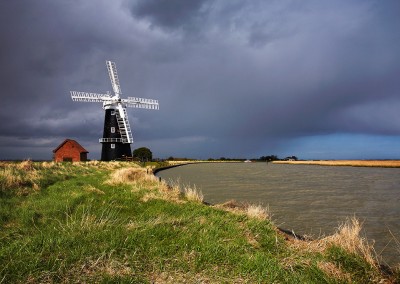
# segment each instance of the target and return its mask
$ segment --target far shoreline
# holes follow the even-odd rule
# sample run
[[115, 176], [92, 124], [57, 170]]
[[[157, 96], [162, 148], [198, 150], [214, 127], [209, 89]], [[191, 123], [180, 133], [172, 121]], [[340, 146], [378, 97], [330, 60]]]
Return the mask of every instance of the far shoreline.
[[329, 166], [340, 166], [363, 167], [370, 167], [393, 168], [400, 168], [400, 160], [301, 160], [297, 161], [273, 161], [272, 163], [277, 164], [281, 164], [304, 165], [308, 165]]

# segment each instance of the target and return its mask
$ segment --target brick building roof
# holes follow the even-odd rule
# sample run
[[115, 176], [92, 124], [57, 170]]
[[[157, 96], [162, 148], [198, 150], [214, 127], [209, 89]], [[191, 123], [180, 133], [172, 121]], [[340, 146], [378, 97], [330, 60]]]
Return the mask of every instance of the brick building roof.
[[53, 150], [53, 153], [56, 153], [65, 143], [70, 142], [71, 142], [80, 153], [90, 153], [87, 150], [82, 147], [79, 143], [74, 140], [70, 139], [65, 139], [57, 148]]

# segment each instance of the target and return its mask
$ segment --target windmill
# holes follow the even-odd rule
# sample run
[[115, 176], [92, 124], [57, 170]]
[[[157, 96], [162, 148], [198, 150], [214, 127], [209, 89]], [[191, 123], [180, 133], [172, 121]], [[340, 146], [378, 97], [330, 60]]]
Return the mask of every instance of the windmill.
[[114, 160], [126, 157], [130, 157], [132, 154], [130, 144], [133, 143], [133, 137], [127, 114], [126, 107], [140, 108], [158, 110], [159, 108], [158, 100], [147, 99], [143, 98], [129, 97], [126, 99], [120, 99], [121, 91], [115, 63], [107, 60], [106, 63], [114, 94], [109, 93], [103, 94], [71, 91], [71, 97], [73, 101], [88, 102], [102, 102], [105, 115], [103, 137], [98, 140], [102, 145], [101, 161], [106, 161]]

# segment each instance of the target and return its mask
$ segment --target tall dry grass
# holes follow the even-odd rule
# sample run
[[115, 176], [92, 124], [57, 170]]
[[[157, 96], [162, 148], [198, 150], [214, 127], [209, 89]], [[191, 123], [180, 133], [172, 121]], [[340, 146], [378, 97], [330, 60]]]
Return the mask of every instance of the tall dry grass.
[[264, 220], [271, 219], [271, 215], [269, 209], [269, 207], [264, 207], [260, 205], [248, 205], [247, 209], [246, 210], [246, 214], [248, 217], [257, 219]]
[[33, 164], [33, 162], [29, 159], [27, 160], [25, 160], [20, 163], [16, 164], [16, 167], [22, 170], [28, 171], [32, 171], [34, 169]]
[[154, 187], [141, 198], [142, 201], [146, 202], [153, 199], [158, 199], [170, 201], [177, 203], [181, 203], [184, 202], [181, 197], [181, 193], [179, 185], [175, 184], [171, 185], [163, 181], [156, 180], [156, 183]]
[[338, 228], [336, 233], [331, 236], [326, 237], [325, 240], [331, 245], [335, 245], [342, 248], [351, 253], [362, 256], [371, 266], [376, 267], [378, 262], [377, 261], [377, 256], [372, 243], [368, 242], [368, 241], [365, 237], [361, 236], [362, 224], [356, 217], [352, 217], [345, 220]]
[[146, 170], [145, 172], [144, 169], [140, 168], [123, 168], [115, 171], [111, 174], [110, 178], [107, 182], [107, 183], [115, 185], [126, 183], [129, 183], [136, 182], [144, 178], [146, 174]]
[[[55, 176], [62, 176], [74, 172], [76, 168], [88, 169], [94, 165], [100, 169], [112, 170], [117, 168], [126, 167], [127, 165], [123, 163], [113, 162], [108, 163], [96, 161], [88, 162], [60, 163], [55, 163], [54, 161], [36, 162], [30, 160], [26, 160], [21, 162], [0, 162], [0, 191], [20, 195], [26, 195], [31, 193], [40, 189], [41, 185], [48, 184], [48, 180], [54, 179]], [[132, 162], [129, 166], [136, 166]]]
[[197, 189], [195, 185], [192, 186], [181, 183], [179, 178], [176, 180], [172, 180], [168, 181], [168, 183], [163, 182], [167, 185], [168, 189], [174, 191], [172, 192], [177, 192], [181, 195], [183, 195], [187, 201], [191, 201], [201, 203], [203, 203], [204, 199], [204, 195], [201, 191]]
[[235, 214], [244, 215], [248, 216], [250, 218], [261, 220], [268, 220], [272, 223], [272, 215], [270, 211], [269, 206], [265, 206], [246, 203], [244, 202], [239, 202], [235, 200], [230, 200], [226, 202], [221, 204], [217, 204], [213, 206], [213, 207], [221, 209], [225, 211], [228, 211]]
[[44, 169], [48, 169], [52, 168], [56, 166], [56, 163], [53, 161], [50, 162], [46, 161], [44, 162], [42, 162], [41, 165]]
[[35, 167], [33, 162], [31, 160], [27, 160], [19, 163], [9, 162], [3, 162], [0, 168], [0, 191], [6, 192], [17, 191], [16, 193], [24, 195], [28, 193], [27, 189], [39, 190], [40, 173]]
[[202, 192], [196, 188], [195, 184], [194, 186], [184, 186], [183, 191], [184, 195], [188, 201], [192, 201], [194, 202], [201, 203], [204, 201], [204, 197]]
[[131, 167], [127, 168], [123, 168], [117, 169], [111, 174], [109, 179], [105, 182], [106, 184], [115, 185], [127, 184], [131, 185], [132, 191], [139, 191], [143, 189], [146, 189], [142, 198], [140, 199], [144, 202], [155, 199], [165, 200], [174, 202], [179, 203], [183, 202], [181, 195], [181, 190], [178, 183], [170, 185], [164, 181], [159, 180], [156, 176], [155, 177], [150, 169], [150, 172], [147, 168], [135, 167]]
[[313, 240], [306, 240], [292, 239], [289, 244], [293, 248], [299, 251], [315, 253], [316, 252], [321, 253], [325, 253], [329, 247], [336, 246], [341, 248], [350, 253], [361, 257], [373, 267], [377, 268], [379, 264], [378, 258], [373, 246], [373, 242], [369, 242], [366, 238], [361, 235], [362, 228], [362, 224], [356, 217], [352, 217], [346, 219], [343, 223], [339, 225], [335, 233], [331, 235]]
[[73, 164], [77, 166], [88, 167], [92, 167], [94, 166], [99, 168], [100, 169], [105, 169], [112, 170], [129, 167], [135, 168], [139, 168], [140, 166], [134, 162], [113, 161], [105, 162], [105, 161], [91, 160], [92, 161], [84, 162], [74, 162]]

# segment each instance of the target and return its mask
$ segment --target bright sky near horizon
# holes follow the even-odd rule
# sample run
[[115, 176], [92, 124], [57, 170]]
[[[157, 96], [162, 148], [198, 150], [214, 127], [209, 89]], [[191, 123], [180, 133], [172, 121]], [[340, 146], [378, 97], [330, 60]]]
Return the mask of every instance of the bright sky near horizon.
[[191, 0], [88, 0], [84, 1], [52, 0], [30, 1], [0, 1], [0, 84], [3, 107], [0, 113], [0, 159], [51, 159], [53, 150], [66, 138], [75, 139], [88, 150], [90, 159], [99, 159], [101, 148], [97, 138], [102, 137], [104, 114], [100, 103], [78, 103], [71, 100], [69, 90], [103, 93], [112, 90], [105, 64], [106, 59], [116, 62], [123, 95], [159, 99], [160, 111], [128, 109], [135, 142], [131, 149], [146, 146], [152, 150], [155, 157], [217, 158], [221, 157], [254, 158], [273, 154], [282, 157], [292, 155], [305, 159], [400, 159], [400, 0], [345, 0], [331, 1], [253, 0]]

